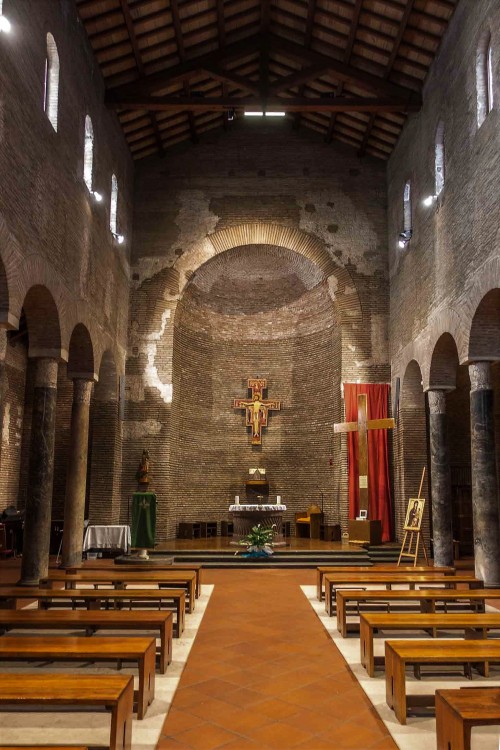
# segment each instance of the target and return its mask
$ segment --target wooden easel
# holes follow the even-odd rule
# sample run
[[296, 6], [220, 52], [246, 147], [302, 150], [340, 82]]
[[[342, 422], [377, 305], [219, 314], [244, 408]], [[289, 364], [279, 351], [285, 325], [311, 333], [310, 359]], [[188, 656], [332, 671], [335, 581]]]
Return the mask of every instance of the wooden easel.
[[[416, 567], [419, 554], [419, 546], [422, 545], [422, 548], [427, 566], [429, 563], [424, 541], [422, 537], [420, 527], [417, 531], [405, 530], [404, 536], [399, 557], [398, 559], [397, 566], [401, 565], [402, 558], [408, 558], [413, 559], [413, 567]], [[417, 499], [420, 499], [426, 470], [425, 467], [423, 469], [419, 491]], [[414, 552], [411, 551], [415, 540]]]

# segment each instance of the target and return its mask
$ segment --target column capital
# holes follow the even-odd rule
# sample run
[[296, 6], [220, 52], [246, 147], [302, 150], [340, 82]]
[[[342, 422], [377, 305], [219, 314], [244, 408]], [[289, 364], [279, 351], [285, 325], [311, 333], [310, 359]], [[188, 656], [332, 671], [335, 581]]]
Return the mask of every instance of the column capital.
[[471, 392], [483, 390], [492, 390], [491, 375], [491, 361], [477, 361], [469, 363], [469, 373], [471, 384]]
[[45, 357], [36, 359], [35, 387], [57, 388], [58, 368], [58, 363], [57, 359]]
[[90, 404], [91, 397], [93, 384], [93, 380], [86, 379], [80, 378], [73, 378], [73, 403]]
[[427, 391], [428, 398], [429, 408], [431, 414], [446, 414], [446, 390], [442, 389], [433, 389]]

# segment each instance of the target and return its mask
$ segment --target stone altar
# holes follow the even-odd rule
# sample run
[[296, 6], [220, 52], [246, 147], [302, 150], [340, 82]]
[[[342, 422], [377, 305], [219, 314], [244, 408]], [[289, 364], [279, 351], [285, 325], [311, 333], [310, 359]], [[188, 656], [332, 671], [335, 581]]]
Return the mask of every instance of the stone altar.
[[229, 507], [229, 511], [232, 515], [234, 529], [231, 544], [238, 545], [240, 540], [244, 540], [253, 527], [259, 524], [264, 528], [270, 528], [275, 525], [272, 542], [273, 546], [285, 546], [286, 544], [283, 532], [283, 513], [287, 510], [287, 505], [275, 504], [234, 504]]

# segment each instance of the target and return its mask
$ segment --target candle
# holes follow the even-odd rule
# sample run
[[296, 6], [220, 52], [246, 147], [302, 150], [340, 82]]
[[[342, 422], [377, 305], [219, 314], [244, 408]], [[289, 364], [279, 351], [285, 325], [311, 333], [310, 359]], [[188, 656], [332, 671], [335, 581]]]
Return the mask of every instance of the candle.
[[279, 495], [277, 495], [276, 502], [278, 505], [281, 504], [281, 496]]
[[240, 501], [239, 495], [238, 497], [236, 494], [235, 499], [235, 504], [238, 505], [239, 505]]

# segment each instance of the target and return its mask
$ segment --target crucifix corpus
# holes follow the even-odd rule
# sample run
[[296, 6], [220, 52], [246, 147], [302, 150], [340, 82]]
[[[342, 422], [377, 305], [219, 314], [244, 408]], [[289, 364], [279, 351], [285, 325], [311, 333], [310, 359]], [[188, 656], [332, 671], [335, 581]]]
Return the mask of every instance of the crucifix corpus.
[[251, 398], [243, 399], [233, 399], [233, 409], [246, 409], [246, 426], [251, 427], [252, 433], [252, 445], [258, 445], [262, 444], [262, 427], [267, 427], [268, 423], [269, 410], [281, 410], [281, 401], [277, 400], [263, 399], [263, 393], [267, 386], [267, 379], [250, 378], [247, 382], [248, 388], [252, 393]]
[[[358, 394], [358, 418], [356, 422], [350, 422], [334, 424], [334, 433], [341, 433], [358, 432], [358, 463], [359, 485], [359, 505], [360, 515], [365, 515], [360, 512], [365, 511], [367, 521], [369, 517], [369, 490], [368, 467], [369, 458], [368, 453], [368, 430], [385, 429], [393, 429], [396, 421], [392, 418], [387, 418], [368, 420], [367, 415], [367, 394]], [[363, 534], [362, 529], [363, 521], [351, 521], [349, 523], [349, 531], [350, 541], [358, 541], [356, 538], [352, 538]], [[369, 538], [360, 539], [359, 541], [375, 543], [372, 533], [369, 529]]]

